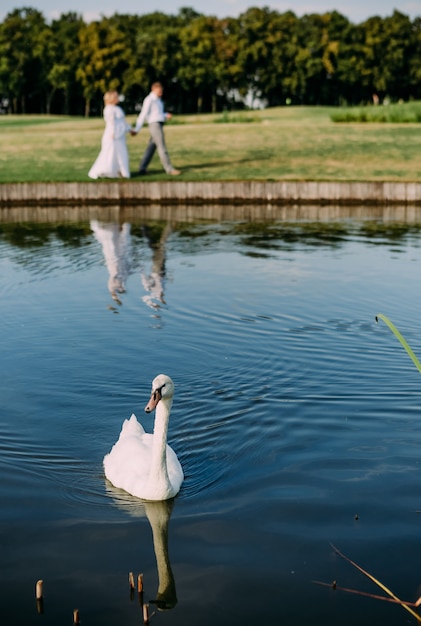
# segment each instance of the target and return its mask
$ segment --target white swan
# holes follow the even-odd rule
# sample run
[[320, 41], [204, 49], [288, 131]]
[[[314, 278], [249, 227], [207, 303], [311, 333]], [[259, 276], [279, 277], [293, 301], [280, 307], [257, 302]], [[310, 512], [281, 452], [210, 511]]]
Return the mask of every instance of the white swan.
[[170, 446], [166, 443], [169, 417], [173, 400], [174, 384], [170, 377], [160, 373], [153, 381], [151, 397], [144, 410], [149, 413], [156, 407], [154, 430], [153, 435], [146, 433], [133, 414], [129, 420], [125, 420], [118, 440], [104, 459], [103, 463], [106, 477], [115, 487], [121, 488], [133, 495], [146, 500], [165, 500], [173, 497], [178, 493], [184, 478], [183, 472], [179, 461], [175, 453]]

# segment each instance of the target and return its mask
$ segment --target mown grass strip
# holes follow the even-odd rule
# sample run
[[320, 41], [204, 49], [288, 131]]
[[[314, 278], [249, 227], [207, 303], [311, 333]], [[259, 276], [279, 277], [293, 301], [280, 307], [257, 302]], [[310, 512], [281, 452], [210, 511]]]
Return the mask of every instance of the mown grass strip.
[[[300, 107], [296, 106], [237, 113], [176, 116], [165, 130], [169, 152], [174, 165], [182, 170], [182, 179], [186, 181], [262, 180], [269, 181], [370, 181], [411, 182], [420, 180], [419, 159], [419, 125], [407, 124], [336, 124], [329, 118], [336, 109], [329, 107]], [[87, 174], [99, 151], [104, 124], [101, 118], [74, 118], [55, 116], [6, 116], [0, 116], [0, 183], [29, 182], [85, 182], [89, 180]], [[149, 138], [146, 127], [135, 138], [128, 137], [128, 146], [132, 173], [135, 173]], [[156, 155], [144, 180], [154, 181], [168, 180]], [[128, 122], [133, 123], [136, 116], [128, 115]]]

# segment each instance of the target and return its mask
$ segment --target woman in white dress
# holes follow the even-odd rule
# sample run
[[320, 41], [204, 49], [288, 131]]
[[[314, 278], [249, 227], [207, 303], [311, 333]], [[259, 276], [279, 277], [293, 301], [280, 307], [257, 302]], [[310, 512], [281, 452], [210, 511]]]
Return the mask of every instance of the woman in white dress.
[[96, 160], [88, 173], [89, 177], [95, 179], [104, 177], [111, 178], [116, 178], [120, 176], [126, 178], [130, 178], [129, 159], [126, 141], [126, 133], [134, 134], [131, 127], [126, 121], [124, 113], [120, 106], [118, 106], [119, 96], [117, 91], [109, 91], [104, 94], [104, 109], [103, 114], [105, 122], [105, 129], [102, 137], [101, 150]]

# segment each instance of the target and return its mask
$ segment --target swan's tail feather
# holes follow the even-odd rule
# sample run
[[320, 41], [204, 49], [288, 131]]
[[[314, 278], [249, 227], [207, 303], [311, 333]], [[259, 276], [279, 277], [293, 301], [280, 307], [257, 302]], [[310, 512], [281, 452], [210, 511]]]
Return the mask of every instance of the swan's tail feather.
[[128, 435], [134, 435], [132, 434], [140, 435], [144, 435], [145, 431], [142, 425], [138, 421], [135, 414], [133, 412], [130, 419], [124, 420], [121, 432], [120, 437]]

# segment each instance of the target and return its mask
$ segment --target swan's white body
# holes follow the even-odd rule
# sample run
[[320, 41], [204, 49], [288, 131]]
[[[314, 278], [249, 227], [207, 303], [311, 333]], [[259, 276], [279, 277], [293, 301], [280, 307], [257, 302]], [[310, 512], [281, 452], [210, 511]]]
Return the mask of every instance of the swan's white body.
[[167, 376], [161, 374], [155, 378], [152, 384], [152, 396], [145, 409], [146, 413], [156, 408], [154, 431], [153, 435], [145, 432], [133, 413], [130, 420], [125, 420], [118, 440], [114, 445], [109, 454], [104, 457], [104, 468], [107, 479], [116, 487], [123, 489], [133, 495], [146, 500], [165, 500], [173, 497], [178, 493], [184, 478], [183, 472], [179, 461], [175, 453], [170, 446], [166, 443], [169, 418], [172, 404], [174, 388], [172, 380]]

